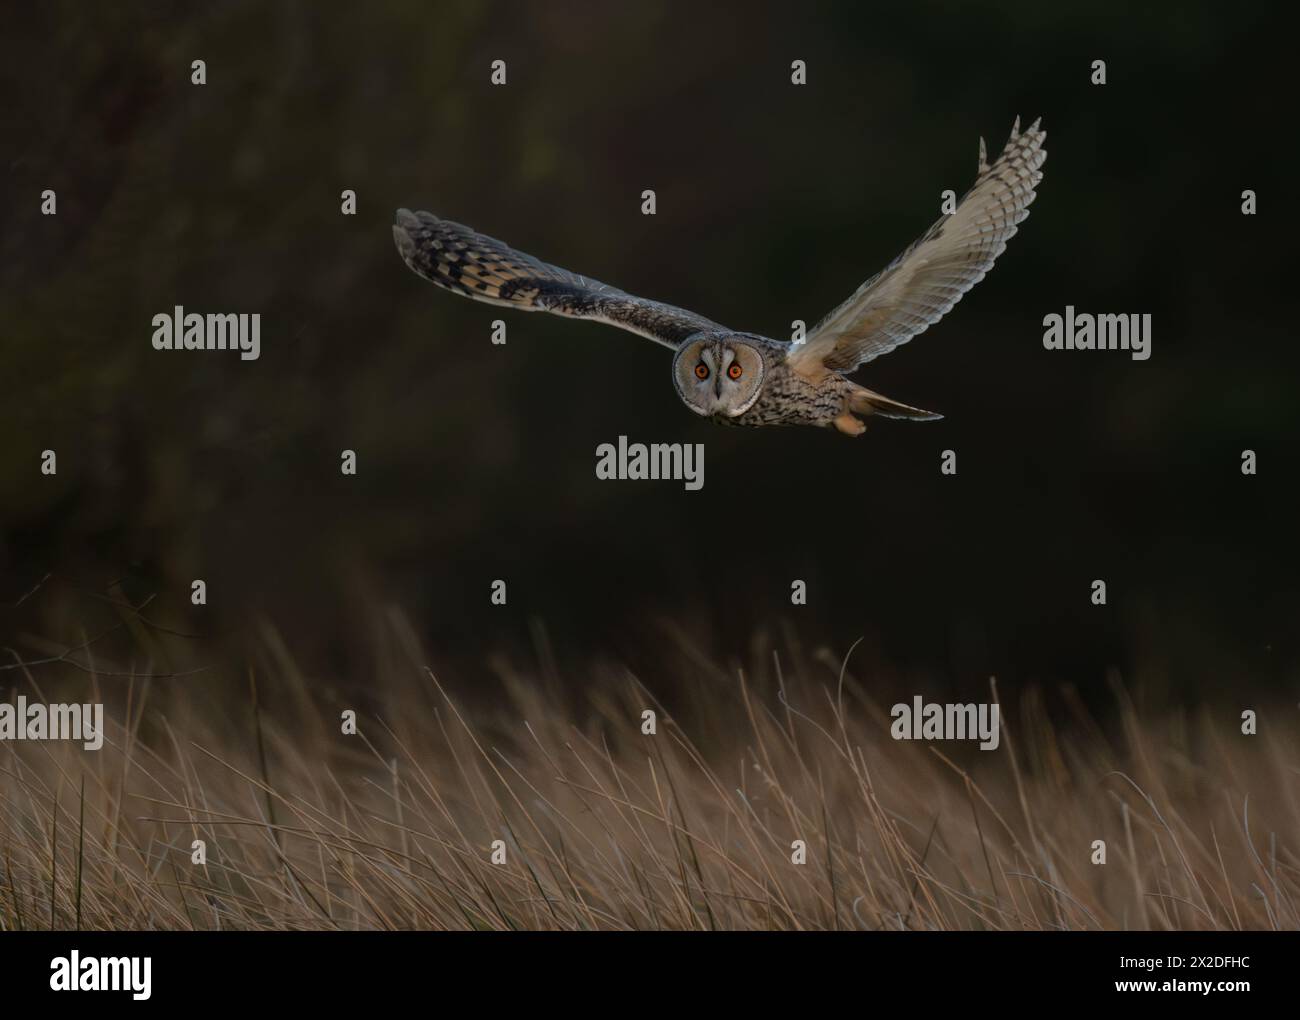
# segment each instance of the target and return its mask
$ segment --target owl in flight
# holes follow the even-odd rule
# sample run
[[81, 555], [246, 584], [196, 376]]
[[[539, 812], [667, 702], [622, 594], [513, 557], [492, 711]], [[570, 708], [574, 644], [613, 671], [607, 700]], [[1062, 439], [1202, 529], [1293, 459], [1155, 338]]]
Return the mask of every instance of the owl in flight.
[[688, 310], [644, 299], [546, 263], [494, 239], [425, 212], [397, 211], [393, 235], [402, 258], [416, 274], [454, 293], [491, 304], [599, 321], [637, 333], [673, 350], [672, 379], [679, 395], [689, 410], [718, 422], [751, 426], [801, 424], [835, 428], [848, 435], [860, 435], [866, 427], [857, 415], [925, 421], [942, 416], [895, 401], [851, 381], [847, 374], [928, 329], [984, 277], [1028, 213], [1046, 156], [1038, 120], [1022, 134], [1018, 118], [1003, 152], [989, 165], [981, 138], [977, 180], [955, 208], [825, 318], [799, 344], [731, 330]]

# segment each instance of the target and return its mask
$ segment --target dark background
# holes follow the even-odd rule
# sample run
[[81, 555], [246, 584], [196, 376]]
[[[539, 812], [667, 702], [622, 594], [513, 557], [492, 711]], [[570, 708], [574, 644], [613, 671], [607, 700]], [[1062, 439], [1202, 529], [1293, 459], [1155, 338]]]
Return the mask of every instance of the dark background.
[[[272, 627], [299, 663], [340, 683], [383, 683], [371, 621], [399, 611], [452, 686], [468, 686], [503, 656], [622, 662], [654, 685], [697, 655], [723, 665], [783, 639], [842, 653], [863, 636], [854, 665], [884, 685], [1099, 684], [1107, 668], [1179, 692], [1238, 686], [1284, 691], [1297, 680], [1295, 497], [1298, 356], [1293, 321], [1295, 88], [1265, 6], [1132, 11], [1128, 4], [822, 5], [222, 2], [199, 6], [57, 3], [6, 6], [0, 65], [0, 604], [0, 638], [22, 659], [79, 639], [97, 592], [151, 604], [153, 619], [202, 636], [175, 669], [217, 657], [237, 667]], [[676, 399], [664, 349], [609, 328], [471, 303], [423, 283], [400, 263], [389, 230], [395, 207], [427, 208], [577, 271], [743, 329], [787, 338], [792, 318], [813, 323], [937, 219], [941, 191], [970, 186], [981, 133], [998, 152], [1016, 115], [1044, 118], [1049, 156], [1033, 212], [994, 270], [939, 326], [855, 376], [874, 389], [947, 415], [939, 424], [876, 422], [860, 440], [808, 429], [724, 430], [693, 417]], [[262, 312], [262, 357], [153, 351], [151, 317], [178, 304], [197, 312]], [[705, 486], [596, 481], [594, 448], [623, 434], [635, 441], [705, 443]], [[1043, 350], [1042, 317], [1069, 304], [1082, 311], [1153, 314], [1153, 356]], [[189, 606], [191, 578], [208, 580], [209, 606]], [[508, 581], [508, 607], [488, 604], [492, 579]], [[359, 475], [339, 475], [341, 449], [358, 451]], [[42, 189], [58, 191], [58, 216], [38, 215]], [[1091, 579], [1108, 581], [1110, 605], [1090, 605]], [[1242, 189], [1259, 192], [1259, 216], [1240, 215]], [[792, 579], [808, 581], [808, 606], [789, 605]], [[1259, 476], [1241, 476], [1242, 449], [1259, 452]], [[342, 189], [357, 190], [359, 215], [339, 215]], [[507, 346], [489, 344], [489, 321], [507, 320]], [[43, 449], [58, 451], [58, 477], [39, 474]], [[958, 476], [940, 476], [942, 449], [957, 450]], [[640, 215], [642, 189], [656, 189], [658, 216]], [[1107, 61], [1108, 85], [1089, 84], [1091, 60]], [[793, 59], [808, 61], [808, 85], [789, 84]], [[508, 61], [508, 86], [488, 84], [496, 58]], [[194, 58], [207, 61], [208, 85], [189, 84]]]

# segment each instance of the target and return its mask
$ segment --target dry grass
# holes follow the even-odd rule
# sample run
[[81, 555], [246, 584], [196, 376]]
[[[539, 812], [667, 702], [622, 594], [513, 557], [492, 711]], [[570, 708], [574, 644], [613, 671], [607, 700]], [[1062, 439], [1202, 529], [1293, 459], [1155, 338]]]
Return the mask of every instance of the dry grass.
[[[1261, 736], [1244, 737], [1232, 710], [1148, 717], [1112, 682], [1114, 726], [1101, 728], [1068, 691], [1050, 693], [1058, 724], [1034, 690], [1006, 706], [1001, 749], [982, 753], [967, 745], [896, 742], [890, 738], [888, 708], [863, 693], [869, 686], [825, 657], [753, 680], [704, 665], [679, 721], [632, 677], [612, 671], [575, 707], [567, 707], [553, 678], [513, 675], [494, 707], [472, 709], [408, 655], [389, 656], [379, 702], [358, 708], [359, 735], [340, 733], [341, 700], [318, 694], [285, 657], [273, 678], [260, 678], [262, 706], [229, 717], [153, 685], [122, 680], [104, 748], [96, 754], [65, 743], [0, 744], [0, 928], [300, 929], [902, 929], [1295, 928], [1300, 861], [1296, 742], [1261, 712]], [[658, 735], [641, 734], [642, 711], [658, 712]], [[190, 863], [195, 839], [207, 842], [207, 864]], [[1096, 839], [1106, 840], [1107, 864], [1089, 862]], [[807, 863], [791, 863], [793, 840], [806, 841]], [[490, 861], [495, 839], [506, 847], [503, 865]], [[40, 696], [36, 678], [28, 673], [25, 694]]]

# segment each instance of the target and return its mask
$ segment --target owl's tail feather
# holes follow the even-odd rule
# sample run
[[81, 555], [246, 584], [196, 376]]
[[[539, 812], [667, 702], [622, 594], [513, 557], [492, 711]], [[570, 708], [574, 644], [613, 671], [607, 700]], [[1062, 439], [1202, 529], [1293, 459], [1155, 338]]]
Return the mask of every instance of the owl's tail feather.
[[896, 401], [862, 387], [857, 387], [850, 398], [850, 408], [854, 413], [866, 415], [872, 414], [887, 418], [917, 421], [930, 421], [942, 419], [942, 415]]

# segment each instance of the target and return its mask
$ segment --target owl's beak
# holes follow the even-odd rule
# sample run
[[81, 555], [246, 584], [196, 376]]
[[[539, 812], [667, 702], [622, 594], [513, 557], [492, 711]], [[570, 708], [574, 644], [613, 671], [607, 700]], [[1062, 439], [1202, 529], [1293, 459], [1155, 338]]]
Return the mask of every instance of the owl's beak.
[[721, 400], [722, 376], [720, 372], [716, 374], [714, 389], [716, 398]]

